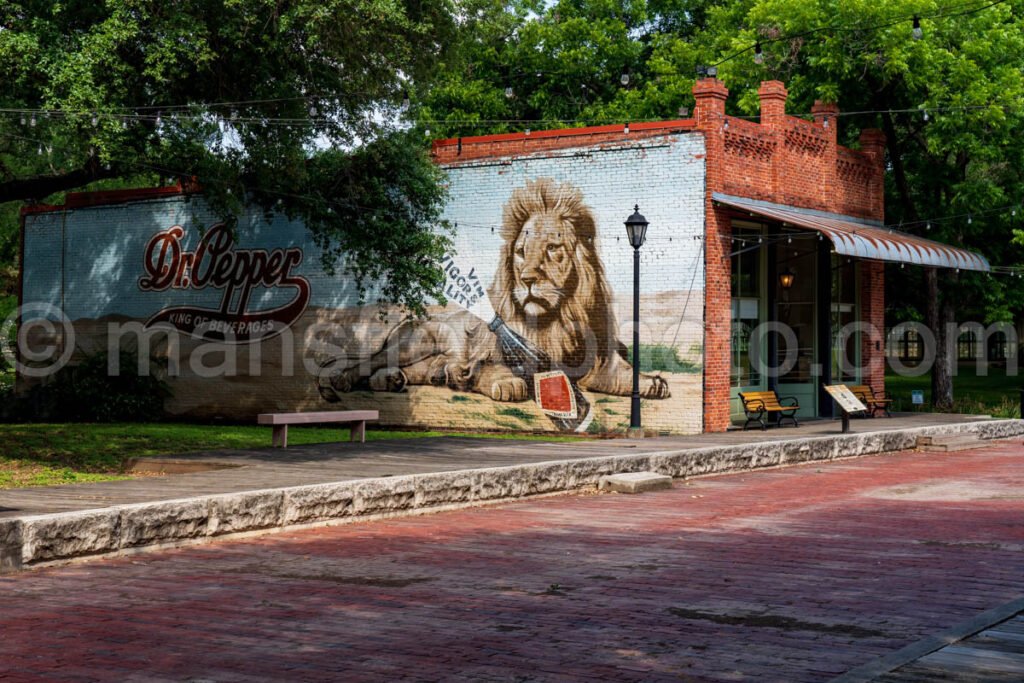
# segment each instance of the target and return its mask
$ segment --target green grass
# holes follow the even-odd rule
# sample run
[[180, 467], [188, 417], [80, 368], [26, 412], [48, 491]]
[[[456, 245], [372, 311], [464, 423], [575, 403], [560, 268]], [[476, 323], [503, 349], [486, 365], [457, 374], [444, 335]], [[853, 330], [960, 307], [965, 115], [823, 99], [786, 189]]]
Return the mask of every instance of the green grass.
[[[957, 368], [958, 374], [953, 378], [954, 392], [954, 412], [976, 414], [988, 414], [998, 417], [1019, 417], [1020, 390], [1024, 385], [1024, 377], [1008, 375], [1005, 368], [989, 367], [987, 376], [978, 376], [974, 364], [965, 364]], [[886, 390], [894, 400], [894, 409], [900, 411], [931, 411], [931, 382], [930, 373], [917, 377], [907, 377], [894, 374], [890, 370], [886, 376]], [[925, 402], [923, 406], [914, 406], [911, 402], [911, 390], [923, 390]]]
[[[662, 344], [640, 344], [640, 369], [644, 372], [698, 373], [702, 370], [700, 365], [691, 361], [679, 358], [677, 348]], [[633, 360], [633, 348], [628, 346], [628, 359]]]
[[[70, 424], [0, 424], [0, 488], [100, 481], [125, 478], [123, 473], [126, 461], [132, 458], [165, 455], [207, 450], [269, 447], [271, 443], [270, 427], [226, 425], [197, 425], [173, 423], [109, 424]], [[366, 440], [426, 438], [457, 436], [546, 441], [576, 441], [581, 437], [557, 435], [489, 434], [463, 432], [367, 430]], [[348, 440], [348, 430], [314, 427], [292, 427], [289, 431], [289, 445], [344, 441]]]
[[517, 407], [505, 407], [507, 408], [502, 408], [496, 411], [497, 415], [513, 417], [527, 423], [532, 423], [535, 416]]

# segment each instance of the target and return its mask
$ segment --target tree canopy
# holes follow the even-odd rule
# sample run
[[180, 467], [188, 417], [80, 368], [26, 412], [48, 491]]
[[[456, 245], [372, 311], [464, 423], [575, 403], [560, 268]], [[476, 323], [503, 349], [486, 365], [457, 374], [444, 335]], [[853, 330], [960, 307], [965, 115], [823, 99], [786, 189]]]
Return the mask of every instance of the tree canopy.
[[450, 47], [456, 27], [455, 6], [448, 0], [240, 0], [161, 2], [154, 0], [38, 0], [0, 3], [0, 75], [5, 85], [0, 98], [0, 201], [40, 201], [53, 194], [106, 180], [130, 183], [156, 178], [196, 178], [210, 204], [227, 217], [248, 201], [304, 219], [322, 243], [344, 248], [343, 268], [361, 284], [375, 283], [375, 297], [420, 310], [424, 295], [436, 291], [441, 275], [435, 263], [446, 244], [445, 232], [435, 230], [443, 199], [442, 187], [419, 136], [413, 139], [395, 128], [405, 94], [426, 86]]

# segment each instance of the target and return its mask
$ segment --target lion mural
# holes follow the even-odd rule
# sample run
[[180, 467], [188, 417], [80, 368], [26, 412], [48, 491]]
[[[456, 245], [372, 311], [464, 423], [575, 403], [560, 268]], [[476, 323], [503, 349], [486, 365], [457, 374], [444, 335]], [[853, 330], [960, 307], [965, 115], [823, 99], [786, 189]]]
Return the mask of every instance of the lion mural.
[[[514, 191], [503, 209], [501, 262], [488, 292], [495, 311], [509, 328], [543, 352], [583, 390], [622, 396], [631, 394], [633, 369], [627, 359], [627, 347], [618, 339], [611, 294], [595, 244], [595, 220], [579, 189], [542, 177]], [[488, 328], [488, 323], [467, 310], [437, 315], [426, 321], [406, 321], [393, 328], [380, 351], [353, 364], [350, 359], [332, 358], [322, 363], [316, 384], [325, 400], [338, 401], [339, 394], [364, 386], [376, 391], [400, 391], [410, 385], [436, 385], [480, 393], [496, 401], [521, 401], [529, 398], [529, 385], [505, 363], [496, 335]], [[670, 397], [668, 384], [660, 375], [642, 374], [641, 395], [652, 400]]]

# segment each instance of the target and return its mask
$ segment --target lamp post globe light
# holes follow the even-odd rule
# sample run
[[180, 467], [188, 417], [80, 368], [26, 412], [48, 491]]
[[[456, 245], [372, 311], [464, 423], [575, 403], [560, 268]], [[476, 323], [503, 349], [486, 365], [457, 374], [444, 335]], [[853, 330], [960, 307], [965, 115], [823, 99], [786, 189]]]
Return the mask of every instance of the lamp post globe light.
[[639, 212], [639, 206], [635, 205], [633, 214], [626, 219], [625, 224], [629, 241], [634, 250], [633, 317], [633, 349], [632, 366], [633, 370], [629, 436], [636, 438], [644, 436], [641, 428], [639, 383], [640, 367], [639, 318], [639, 276], [640, 262], [639, 249], [644, 244], [649, 223]]

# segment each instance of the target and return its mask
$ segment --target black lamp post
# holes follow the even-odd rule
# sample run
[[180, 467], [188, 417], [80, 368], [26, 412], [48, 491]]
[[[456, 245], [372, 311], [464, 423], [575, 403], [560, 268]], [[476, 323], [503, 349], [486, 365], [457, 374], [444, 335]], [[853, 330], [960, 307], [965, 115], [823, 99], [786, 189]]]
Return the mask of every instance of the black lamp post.
[[639, 206], [635, 205], [634, 212], [625, 222], [629, 243], [634, 249], [633, 325], [633, 382], [631, 398], [630, 427], [630, 436], [641, 436], [640, 402], [639, 385], [640, 362], [639, 323], [639, 274], [640, 264], [639, 249], [645, 242], [648, 223], [644, 216], [639, 213]]

